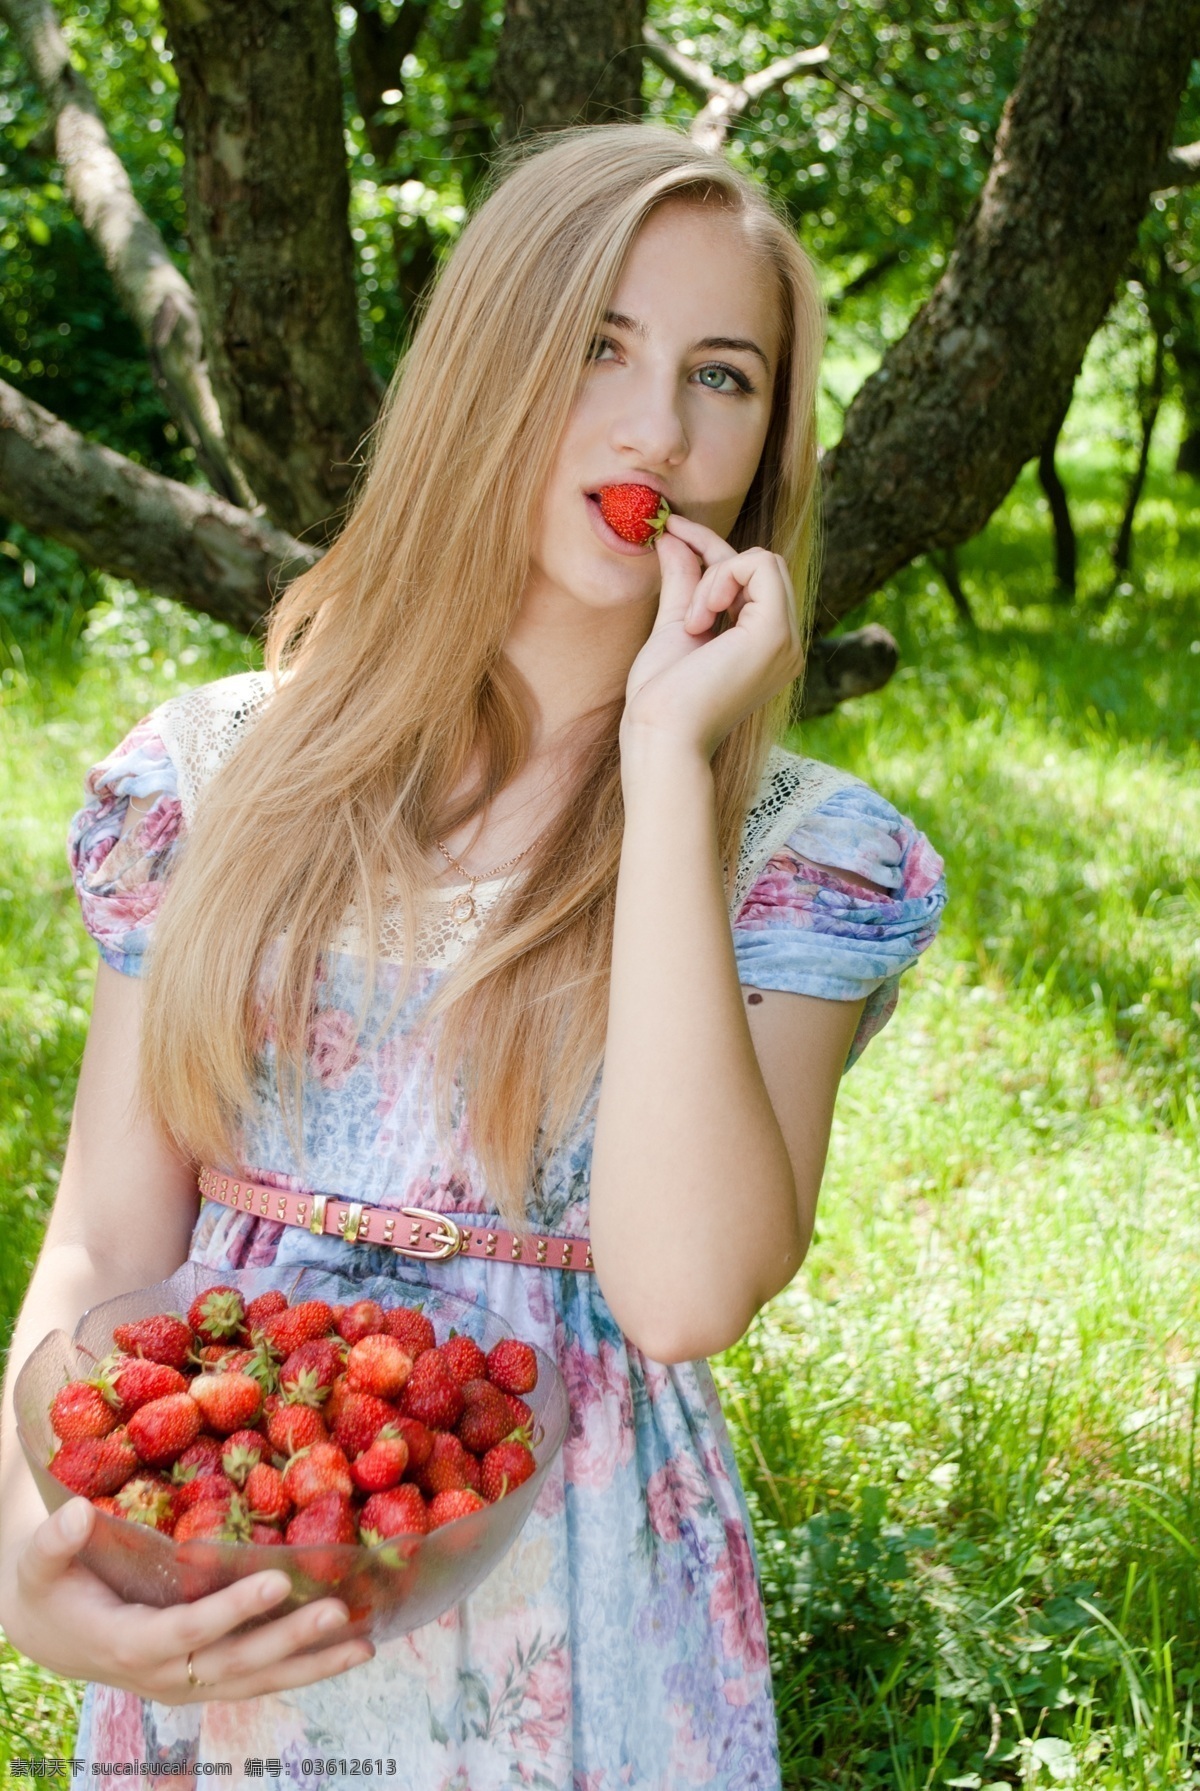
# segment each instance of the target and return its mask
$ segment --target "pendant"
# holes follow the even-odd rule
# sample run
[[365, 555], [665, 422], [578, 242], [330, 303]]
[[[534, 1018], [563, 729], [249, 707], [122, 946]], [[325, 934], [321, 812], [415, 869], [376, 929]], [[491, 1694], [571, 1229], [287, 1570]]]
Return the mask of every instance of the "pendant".
[[455, 897], [451, 905], [451, 916], [456, 922], [466, 923], [474, 919], [476, 914], [476, 905], [472, 892], [468, 890]]

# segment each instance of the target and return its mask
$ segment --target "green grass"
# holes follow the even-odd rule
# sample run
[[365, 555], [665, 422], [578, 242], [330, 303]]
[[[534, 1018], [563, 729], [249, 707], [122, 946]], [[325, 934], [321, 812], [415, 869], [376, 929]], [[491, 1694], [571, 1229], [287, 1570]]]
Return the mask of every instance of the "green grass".
[[891, 691], [805, 728], [805, 750], [850, 766], [915, 817], [946, 856], [951, 896], [940, 941], [906, 985], [896, 1018], [845, 1081], [815, 1239], [806, 1270], [718, 1367], [752, 1504], [768, 1596], [787, 1785], [798, 1787], [979, 1785], [1190, 1786], [1200, 1782], [1192, 1701], [1200, 1678], [1200, 1493], [1196, 1487], [1200, 1042], [1200, 643], [1200, 493], [1157, 468], [1140, 518], [1135, 578], [1113, 596], [1104, 549], [1117, 517], [1117, 469], [1085, 446], [1062, 460], [1085, 547], [1080, 601], [1068, 607], [1050, 597], [1045, 512], [1029, 475], [961, 562], [979, 630], [964, 629], [931, 569], [912, 568], [862, 612], [895, 630], [905, 657]]
[[[851, 767], [917, 819], [947, 859], [951, 896], [940, 941], [904, 986], [899, 1012], [843, 1086], [814, 1246], [803, 1274], [716, 1365], [757, 1526], [788, 1787], [1076, 1786], [1153, 1788], [1200, 1785], [1192, 1705], [1200, 1675], [1196, 1458], [1200, 1055], [1200, 750], [1200, 491], [1168, 474], [1165, 442], [1140, 515], [1134, 576], [1110, 598], [1105, 548], [1119, 513], [1120, 469], [1082, 434], [1062, 457], [1084, 547], [1080, 600], [1068, 607], [1049, 594], [1047, 517], [1028, 474], [961, 562], [979, 628], [964, 629], [930, 567], [911, 567], [863, 610], [897, 632], [904, 662], [890, 689], [804, 729], [805, 750]], [[2, 676], [5, 873], [0, 884], [0, 1163], [7, 1248], [0, 1260], [0, 1319], [17, 1309], [55, 1183], [85, 1031], [94, 961], [67, 879], [62, 836], [86, 767], [171, 688], [243, 667], [242, 643], [173, 607], [112, 589], [116, 605], [7, 655]], [[0, 1655], [0, 1752], [66, 1752], [80, 1695], [7, 1650]]]

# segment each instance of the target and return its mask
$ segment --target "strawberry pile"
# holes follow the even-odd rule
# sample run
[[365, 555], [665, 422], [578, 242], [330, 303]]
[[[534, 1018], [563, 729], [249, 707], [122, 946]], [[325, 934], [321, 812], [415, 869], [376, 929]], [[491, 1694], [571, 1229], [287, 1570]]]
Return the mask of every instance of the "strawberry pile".
[[431, 1322], [419, 1309], [362, 1299], [340, 1307], [315, 1298], [294, 1303], [273, 1289], [246, 1303], [237, 1288], [218, 1285], [197, 1296], [186, 1314], [162, 1313], [113, 1327], [113, 1348], [89, 1377], [68, 1382], [54, 1397], [49, 1418], [59, 1443], [48, 1468], [62, 1483], [112, 1515], [151, 1527], [181, 1542], [191, 1538], [274, 1544], [377, 1544], [392, 1537], [415, 1539], [504, 1497], [533, 1474], [533, 1413], [523, 1397], [537, 1384], [536, 1352], [518, 1339], [503, 1339], [486, 1355], [469, 1336], [453, 1333], [439, 1348]]

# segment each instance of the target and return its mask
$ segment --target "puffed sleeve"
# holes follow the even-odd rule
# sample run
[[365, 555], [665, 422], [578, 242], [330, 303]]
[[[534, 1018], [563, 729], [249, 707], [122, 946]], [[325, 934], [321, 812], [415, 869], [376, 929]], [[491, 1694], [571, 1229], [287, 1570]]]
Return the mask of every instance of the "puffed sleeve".
[[[849, 1067], [895, 1011], [900, 978], [935, 937], [946, 898], [943, 862], [924, 834], [878, 793], [858, 781], [838, 789], [796, 826], [751, 887], [735, 921], [733, 942], [742, 985], [800, 993], [836, 1000], [865, 999], [866, 1004], [845, 1067]], [[862, 886], [855, 877], [880, 886], [883, 894]]]
[[126, 974], [143, 975], [155, 916], [184, 835], [176, 767], [159, 731], [160, 709], [143, 718], [114, 750], [87, 772], [84, 782], [85, 802], [68, 823], [67, 858], [87, 931], [96, 940], [102, 957], [111, 967]]

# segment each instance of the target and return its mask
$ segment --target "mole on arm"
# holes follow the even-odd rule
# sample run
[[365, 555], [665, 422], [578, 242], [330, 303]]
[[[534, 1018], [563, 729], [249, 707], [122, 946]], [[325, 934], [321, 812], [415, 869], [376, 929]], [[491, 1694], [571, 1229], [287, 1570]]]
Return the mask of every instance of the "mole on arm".
[[750, 991], [747, 996], [747, 1000], [748, 1004], [757, 1004], [762, 1002], [763, 996], [761, 992], [755, 991]]

